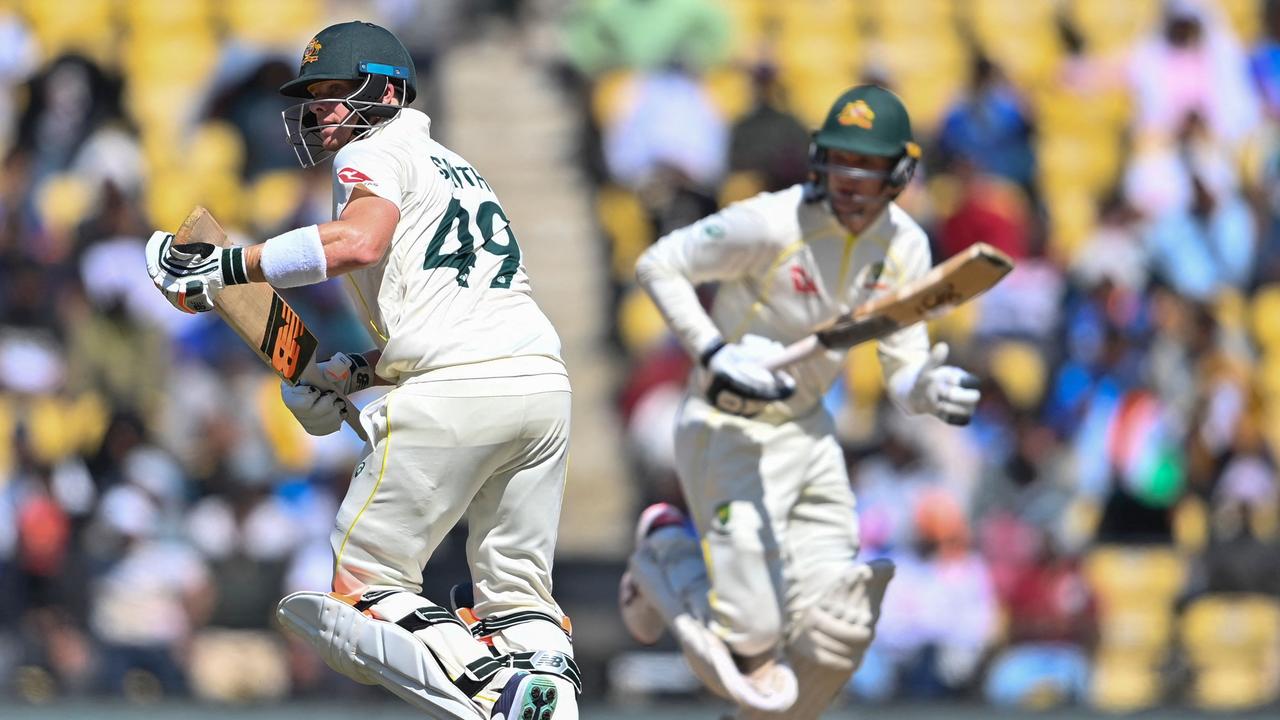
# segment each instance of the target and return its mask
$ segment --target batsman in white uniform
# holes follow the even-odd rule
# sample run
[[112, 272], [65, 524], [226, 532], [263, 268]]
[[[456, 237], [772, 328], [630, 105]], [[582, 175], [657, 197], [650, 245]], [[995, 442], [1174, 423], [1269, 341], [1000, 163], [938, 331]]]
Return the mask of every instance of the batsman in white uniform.
[[[284, 94], [306, 100], [284, 113], [288, 137], [304, 167], [333, 157], [334, 221], [291, 231], [244, 250], [172, 244], [172, 236], [158, 231], [148, 245], [153, 278], [174, 304], [189, 311], [207, 311], [223, 286], [261, 280], [278, 287], [298, 286], [341, 274], [377, 348], [363, 352], [339, 353], [321, 364], [326, 386], [282, 386], [283, 399], [309, 433], [336, 432], [349, 409], [344, 398], [375, 383], [395, 388], [365, 407], [359, 418], [370, 442], [338, 512], [332, 543], [334, 554], [333, 593], [296, 593], [279, 603], [281, 624], [313, 644], [333, 668], [361, 682], [381, 684], [435, 718], [575, 719], [580, 677], [573, 661], [569, 622], [551, 595], [551, 570], [565, 476], [570, 422], [570, 387], [556, 332], [533, 299], [514, 230], [492, 187], [466, 160], [432, 139], [427, 115], [402, 106], [415, 99], [415, 73], [410, 55], [392, 33], [371, 23], [351, 22], [327, 27], [306, 45], [298, 78], [281, 87]], [[463, 518], [468, 522], [467, 554], [473, 582], [452, 593], [453, 613], [420, 596], [423, 567], [446, 534]]]
[[[870, 640], [893, 565], [887, 561], [860, 564], [855, 502], [832, 419], [820, 402], [845, 365], [845, 351], [827, 351], [775, 373], [763, 364], [784, 347], [877, 295], [922, 276], [932, 264], [924, 231], [893, 200], [909, 181], [920, 156], [905, 107], [891, 91], [860, 85], [839, 96], [813, 140], [811, 182], [747, 199], [660, 239], [638, 261], [637, 276], [688, 353], [698, 360], [675, 429], [677, 470], [697, 535], [673, 506], [657, 504], [641, 514], [635, 550], [619, 594], [625, 623], [639, 642], [654, 643], [667, 628], [675, 634], [692, 668], [712, 690], [737, 704], [740, 717], [819, 718], [857, 667]], [[877, 349], [890, 395], [905, 412], [933, 414], [956, 425], [967, 423], [979, 398], [974, 377], [945, 363], [946, 345], [930, 347], [925, 326], [917, 323], [880, 340]], [[710, 315], [699, 305], [695, 285], [719, 283]]]

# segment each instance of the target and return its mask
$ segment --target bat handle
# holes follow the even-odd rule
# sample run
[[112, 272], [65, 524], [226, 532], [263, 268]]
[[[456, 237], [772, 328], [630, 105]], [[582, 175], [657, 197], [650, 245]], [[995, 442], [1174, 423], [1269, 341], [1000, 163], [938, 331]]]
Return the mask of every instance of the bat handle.
[[809, 357], [823, 348], [816, 335], [810, 335], [789, 345], [777, 355], [765, 362], [764, 367], [771, 371], [776, 371]]
[[348, 412], [344, 419], [346, 423], [362, 441], [368, 443], [369, 441], [367, 434], [359, 421], [359, 414], [354, 412], [355, 407], [348, 398], [342, 397], [348, 408]]

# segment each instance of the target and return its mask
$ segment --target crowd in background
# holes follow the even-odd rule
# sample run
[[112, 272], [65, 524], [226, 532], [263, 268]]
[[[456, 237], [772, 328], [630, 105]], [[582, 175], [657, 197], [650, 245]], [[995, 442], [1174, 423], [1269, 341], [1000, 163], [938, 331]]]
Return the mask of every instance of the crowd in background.
[[[860, 80], [880, 81], [906, 98], [926, 160], [901, 202], [929, 231], [936, 261], [984, 240], [1016, 258], [1018, 270], [976, 304], [933, 325], [961, 363], [984, 378], [984, 403], [965, 429], [899, 414], [885, 402], [873, 347], [858, 348], [827, 404], [838, 420], [857, 497], [864, 554], [898, 562], [875, 647], [848, 690], [859, 701], [965, 697], [1040, 708], [1067, 700], [1123, 710], [1174, 701], [1224, 708], [1273, 702], [1280, 690], [1280, 505], [1274, 457], [1280, 438], [1280, 5], [1256, 0], [971, 0], [565, 0], [558, 73], [583, 123], [577, 161], [591, 184], [607, 259], [613, 358], [628, 369], [616, 396], [642, 501], [679, 501], [670, 430], [689, 364], [631, 278], [635, 259], [653, 240], [734, 200], [806, 180], [808, 134], [837, 93]], [[75, 18], [40, 0], [0, 2], [0, 660], [0, 695], [31, 701], [80, 694], [258, 699], [370, 692], [332, 678], [311, 654], [288, 646], [270, 623], [275, 601], [291, 589], [325, 587], [330, 573], [329, 526], [360, 448], [353, 436], [307, 437], [278, 402], [277, 382], [216, 318], [175, 314], [145, 278], [142, 246], [152, 227], [173, 227], [200, 201], [235, 233], [259, 239], [330, 215], [328, 169], [298, 170], [276, 118], [287, 102], [276, 93], [308, 35], [331, 19], [322, 3], [84, 1]], [[422, 103], [440, 126], [439, 59], [475, 22], [473, 3], [377, 0], [364, 9], [400, 34], [416, 57]], [[325, 342], [338, 349], [367, 343], [334, 286], [288, 294]], [[519, 3], [491, 2], [484, 9], [519, 18]]]

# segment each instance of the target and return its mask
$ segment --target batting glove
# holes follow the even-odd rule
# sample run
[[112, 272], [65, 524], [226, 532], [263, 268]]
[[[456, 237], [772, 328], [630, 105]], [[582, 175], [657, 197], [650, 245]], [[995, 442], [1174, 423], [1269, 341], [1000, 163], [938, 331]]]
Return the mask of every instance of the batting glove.
[[358, 353], [348, 354], [339, 352], [317, 366], [329, 388], [334, 390], [344, 397], [369, 387], [373, 381], [373, 371], [365, 357]]
[[302, 384], [292, 386], [281, 382], [281, 396], [285, 405], [309, 434], [319, 436], [331, 434], [339, 429], [348, 412], [347, 404], [336, 392], [323, 390], [313, 386]]
[[949, 349], [945, 342], [934, 345], [928, 358], [920, 368], [907, 399], [908, 406], [915, 412], [931, 414], [952, 425], [968, 425], [981, 397], [978, 380], [975, 376], [957, 367], [944, 365]]
[[176, 308], [188, 313], [206, 312], [214, 308], [214, 300], [224, 287], [248, 282], [243, 248], [223, 248], [207, 243], [174, 244], [174, 235], [156, 230], [151, 236], [146, 247], [148, 273], [159, 290]]
[[767, 403], [787, 399], [795, 392], [795, 381], [786, 372], [773, 372], [764, 367], [763, 362], [785, 349], [781, 343], [760, 336], [748, 334], [739, 343], [729, 344], [718, 342], [706, 350], [701, 357], [702, 363], [712, 375], [707, 394], [708, 401], [718, 409], [733, 414], [748, 417], [758, 414]]

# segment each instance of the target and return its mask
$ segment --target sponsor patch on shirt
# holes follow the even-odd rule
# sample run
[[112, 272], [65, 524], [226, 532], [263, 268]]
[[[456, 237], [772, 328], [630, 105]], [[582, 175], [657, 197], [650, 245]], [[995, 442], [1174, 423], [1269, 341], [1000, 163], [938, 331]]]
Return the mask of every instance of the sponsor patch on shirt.
[[809, 294], [816, 295], [818, 291], [816, 284], [811, 276], [803, 266], [799, 265], [792, 265], [790, 272], [793, 288], [798, 294]]
[[354, 168], [348, 166], [341, 169], [337, 172], [337, 176], [341, 182], [345, 184], [366, 183], [373, 183], [372, 179], [362, 172]]

